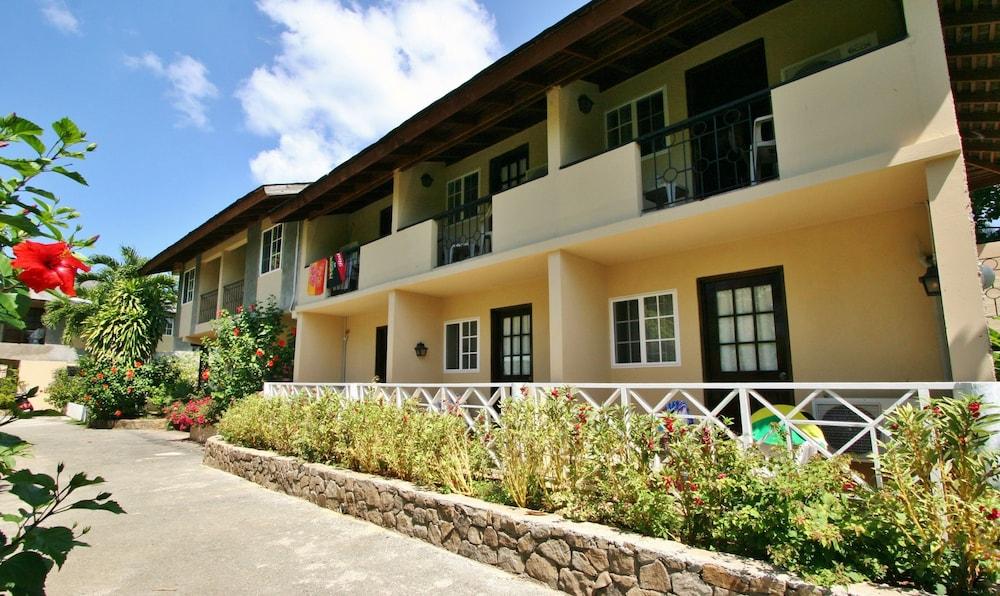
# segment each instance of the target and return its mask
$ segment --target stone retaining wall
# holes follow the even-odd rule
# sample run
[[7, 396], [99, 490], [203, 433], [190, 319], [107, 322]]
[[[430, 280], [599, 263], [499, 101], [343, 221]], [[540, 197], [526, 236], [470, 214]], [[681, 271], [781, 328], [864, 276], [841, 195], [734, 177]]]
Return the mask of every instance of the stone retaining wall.
[[273, 490], [282, 492], [430, 543], [466, 557], [517, 574], [522, 574], [570, 594], [625, 594], [631, 596], [666, 594], [709, 596], [747, 595], [886, 594], [898, 592], [866, 585], [831, 590], [819, 588], [756, 561], [690, 548], [675, 542], [630, 534], [595, 524], [571, 522], [552, 514], [538, 514], [458, 495], [449, 495], [421, 489], [412, 484], [301, 461], [267, 452], [233, 446], [216, 436], [207, 441], [203, 463], [239, 476]]

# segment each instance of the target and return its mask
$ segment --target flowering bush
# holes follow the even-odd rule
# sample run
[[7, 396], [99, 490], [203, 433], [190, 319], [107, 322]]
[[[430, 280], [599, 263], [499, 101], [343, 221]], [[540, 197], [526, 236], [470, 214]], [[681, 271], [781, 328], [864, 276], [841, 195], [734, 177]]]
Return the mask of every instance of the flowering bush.
[[193, 425], [203, 425], [210, 422], [209, 413], [212, 402], [212, 398], [206, 395], [205, 397], [193, 399], [187, 402], [180, 401], [176, 401], [168, 407], [163, 410], [171, 427], [177, 430], [184, 431], [189, 431]]
[[239, 306], [233, 314], [223, 309], [213, 324], [215, 336], [206, 342], [209, 353], [209, 367], [203, 374], [207, 391], [213, 396], [215, 412], [222, 413], [235, 401], [262, 390], [264, 381], [291, 378], [294, 350], [283, 321], [283, 313], [271, 298], [260, 306], [252, 305], [245, 309]]
[[83, 357], [79, 364], [79, 377], [82, 381], [82, 402], [89, 410], [93, 419], [102, 420], [137, 417], [143, 415], [148, 397], [163, 393], [186, 392], [189, 386], [181, 380], [176, 362], [169, 358], [156, 358], [147, 363], [140, 361], [110, 365], [89, 357]]

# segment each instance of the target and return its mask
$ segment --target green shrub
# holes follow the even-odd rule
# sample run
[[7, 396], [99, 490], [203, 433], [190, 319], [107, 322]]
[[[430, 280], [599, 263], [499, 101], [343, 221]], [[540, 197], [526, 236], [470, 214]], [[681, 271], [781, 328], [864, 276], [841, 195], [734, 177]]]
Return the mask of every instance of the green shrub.
[[467, 425], [461, 416], [431, 412], [414, 403], [407, 402], [400, 407], [377, 399], [349, 400], [337, 394], [331, 393], [314, 400], [269, 398], [258, 395], [250, 396], [233, 404], [219, 420], [219, 432], [227, 441], [247, 447], [273, 450], [284, 455], [295, 455], [307, 460], [336, 464], [362, 472], [385, 475], [465, 494], [473, 493], [473, 474], [485, 461], [485, 451], [469, 434]]
[[148, 362], [136, 361], [110, 365], [90, 357], [81, 358], [79, 364], [79, 377], [83, 392], [80, 402], [87, 406], [95, 420], [139, 417], [145, 413], [147, 400], [152, 400], [156, 411], [160, 412], [178, 398], [188, 399], [193, 389], [182, 377], [182, 372], [173, 356], [156, 357]]
[[86, 382], [77, 374], [71, 374], [68, 368], [64, 368], [56, 371], [53, 380], [46, 390], [48, 394], [48, 401], [58, 409], [62, 410], [70, 402], [83, 404], [83, 398], [86, 393]]

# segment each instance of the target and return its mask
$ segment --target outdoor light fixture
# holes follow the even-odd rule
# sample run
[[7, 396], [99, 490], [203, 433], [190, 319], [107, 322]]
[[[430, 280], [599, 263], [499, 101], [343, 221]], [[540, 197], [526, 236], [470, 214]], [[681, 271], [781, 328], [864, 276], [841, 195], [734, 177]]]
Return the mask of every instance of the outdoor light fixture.
[[423, 187], [428, 188], [433, 184], [434, 180], [432, 176], [428, 173], [424, 173], [421, 177], [420, 180]]
[[927, 296], [940, 296], [941, 292], [940, 281], [937, 266], [932, 263], [928, 267], [924, 275], [919, 278], [919, 280], [923, 286]]
[[595, 104], [593, 100], [588, 96], [582, 93], [578, 98], [578, 107], [581, 113], [585, 114], [589, 114], [593, 108]]
[[414, 348], [416, 356], [419, 358], [423, 358], [427, 355], [428, 349], [426, 345], [422, 342], [418, 342]]

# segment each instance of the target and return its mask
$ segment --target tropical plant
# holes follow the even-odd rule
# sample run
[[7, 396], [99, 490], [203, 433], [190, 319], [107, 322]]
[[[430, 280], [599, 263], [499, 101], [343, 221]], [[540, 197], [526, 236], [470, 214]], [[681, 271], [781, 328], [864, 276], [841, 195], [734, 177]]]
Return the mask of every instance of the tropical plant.
[[211, 397], [196, 398], [186, 402], [182, 401], [175, 401], [169, 406], [163, 409], [170, 427], [176, 430], [189, 431], [194, 425], [204, 425], [210, 422], [209, 415], [212, 403]]
[[174, 280], [168, 275], [144, 275], [141, 270], [146, 261], [133, 247], [122, 246], [120, 259], [110, 255], [95, 255], [91, 260], [95, 267], [94, 271], [80, 275], [77, 280], [77, 293], [82, 300], [74, 300], [64, 297], [47, 303], [43, 321], [48, 327], [64, 326], [65, 339], [80, 338], [92, 357], [107, 363], [125, 363], [150, 360], [166, 326], [167, 318], [172, 316], [173, 303], [176, 297]]
[[1000, 493], [993, 484], [1000, 478], [1000, 454], [987, 446], [992, 432], [1000, 422], [1000, 413], [973, 395], [960, 398], [938, 400], [923, 408], [904, 407], [896, 411], [889, 422], [894, 437], [885, 443], [882, 464], [884, 488], [871, 494], [868, 503], [869, 548], [881, 559], [887, 562], [890, 578], [914, 581], [923, 588], [950, 593], [988, 592], [1000, 578]]
[[67, 368], [63, 368], [56, 371], [50, 384], [46, 390], [48, 396], [47, 400], [58, 409], [64, 409], [68, 403], [82, 403], [83, 396], [86, 395], [86, 383], [82, 377], [78, 374], [71, 374]]
[[978, 189], [969, 194], [977, 236], [977, 242], [981, 243], [992, 242], [1000, 239], [1000, 228], [996, 224], [1000, 217], [1000, 186], [991, 186]]
[[239, 306], [233, 314], [225, 310], [220, 311], [212, 326], [216, 336], [204, 342], [208, 349], [209, 368], [202, 373], [207, 389], [214, 399], [216, 416], [227, 409], [233, 402], [261, 390], [265, 381], [291, 377], [294, 354], [293, 347], [285, 335], [294, 334], [294, 329], [289, 331], [284, 323], [282, 310], [277, 307], [274, 299], [270, 298], [261, 305], [252, 305], [245, 309]]
[[95, 420], [104, 420], [139, 417], [145, 412], [147, 400], [155, 399], [158, 411], [162, 411], [163, 404], [188, 395], [193, 388], [183, 380], [181, 371], [174, 359], [168, 356], [155, 358], [148, 362], [138, 360], [128, 363], [111, 364], [85, 355], [79, 361], [79, 373], [84, 395], [80, 398]]
[[77, 473], [67, 480], [63, 476], [64, 464], [58, 464], [55, 476], [33, 473], [26, 469], [14, 469], [14, 457], [26, 455], [26, 443], [17, 444], [0, 449], [0, 477], [8, 486], [7, 491], [19, 499], [22, 504], [11, 513], [0, 513], [4, 521], [14, 525], [12, 531], [4, 533], [4, 540], [0, 542], [0, 588], [13, 594], [43, 594], [46, 577], [53, 567], [62, 567], [70, 551], [77, 546], [88, 546], [79, 539], [89, 532], [89, 527], [82, 528], [51, 525], [50, 518], [71, 510], [85, 510], [104, 511], [120, 514], [125, 512], [109, 493], [103, 492], [91, 498], [73, 499], [75, 491], [104, 483], [101, 477], [89, 477], [84, 473]]

